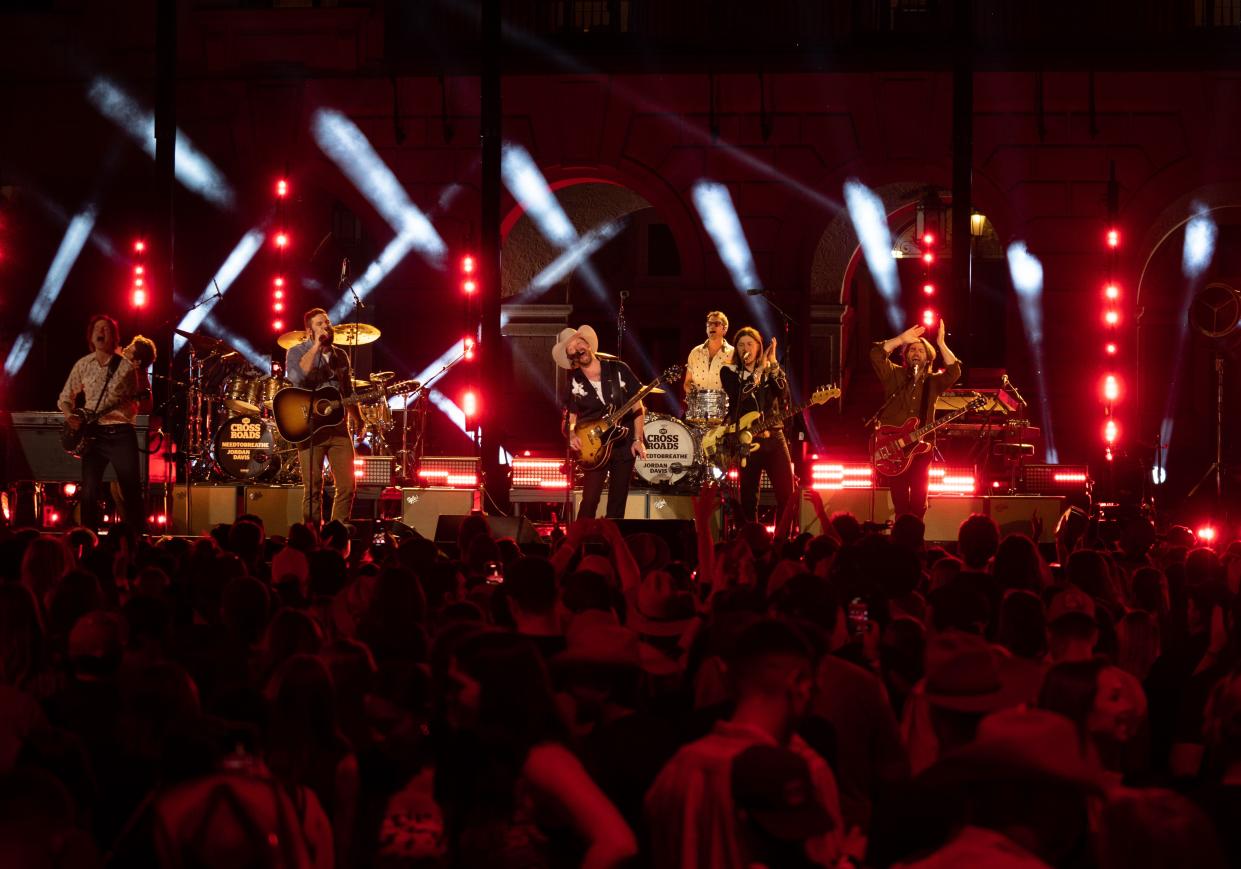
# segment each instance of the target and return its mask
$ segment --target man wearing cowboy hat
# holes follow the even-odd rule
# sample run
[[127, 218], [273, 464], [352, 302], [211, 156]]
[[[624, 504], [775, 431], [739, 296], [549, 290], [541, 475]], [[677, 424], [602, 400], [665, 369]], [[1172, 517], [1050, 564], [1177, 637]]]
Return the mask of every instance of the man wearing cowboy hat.
[[[629, 400], [641, 387], [638, 379], [623, 361], [611, 357], [601, 358], [598, 352], [598, 338], [592, 326], [584, 325], [577, 329], [569, 328], [562, 330], [552, 350], [553, 359], [560, 368], [567, 370], [569, 391], [566, 401], [570, 447], [576, 452], [580, 451], [581, 443], [574, 430], [578, 422], [600, 419]], [[646, 458], [644, 438], [644, 406], [639, 402], [628, 418], [617, 423], [628, 428], [628, 433], [614, 444], [608, 461], [597, 468], [584, 472], [582, 498], [578, 517], [594, 518], [605, 480], [610, 476], [606, 517], [617, 519], [624, 518], [628, 491], [636, 458]]]

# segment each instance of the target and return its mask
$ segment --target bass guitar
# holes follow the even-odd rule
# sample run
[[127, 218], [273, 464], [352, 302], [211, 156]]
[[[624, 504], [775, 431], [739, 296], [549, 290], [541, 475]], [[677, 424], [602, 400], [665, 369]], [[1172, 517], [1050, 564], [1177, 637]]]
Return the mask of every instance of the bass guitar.
[[981, 409], [988, 401], [987, 397], [979, 395], [963, 407], [933, 422], [918, 426], [917, 419], [912, 417], [900, 426], [880, 425], [873, 434], [871, 442], [871, 459], [877, 473], [887, 476], [896, 476], [907, 470], [915, 457], [931, 450], [931, 445], [926, 439], [936, 431], [968, 413]]
[[662, 382], [674, 382], [684, 378], [684, 366], [672, 365], [650, 383], [640, 388], [637, 393], [619, 408], [598, 419], [577, 422], [573, 430], [581, 445], [577, 460], [579, 467], [584, 470], [593, 470], [606, 464], [610, 457], [614, 443], [627, 435], [629, 428], [618, 424], [639, 402]]
[[809, 408], [840, 397], [841, 392], [838, 387], [828, 385], [815, 390], [807, 402], [783, 414], [764, 415], [754, 411], [742, 415], [737, 421], [723, 424], [712, 429], [703, 436], [701, 446], [707, 460], [721, 467], [725, 467], [739, 462], [743, 467], [746, 463], [746, 456], [761, 446], [754, 438], [763, 431], [774, 428]]
[[310, 439], [316, 431], [322, 428], [336, 426], [342, 423], [348, 406], [379, 400], [386, 400], [387, 396], [411, 393], [422, 387], [418, 380], [407, 380], [368, 389], [360, 389], [352, 396], [345, 399], [335, 387], [320, 387], [314, 390], [290, 386], [279, 390], [273, 398], [273, 415], [277, 429], [283, 438], [293, 444], [301, 444]]

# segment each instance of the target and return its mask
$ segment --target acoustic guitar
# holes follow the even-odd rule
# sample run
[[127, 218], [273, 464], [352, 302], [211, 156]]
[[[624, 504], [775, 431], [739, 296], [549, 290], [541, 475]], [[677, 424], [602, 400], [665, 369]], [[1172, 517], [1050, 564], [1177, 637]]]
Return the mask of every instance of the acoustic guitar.
[[627, 435], [629, 428], [618, 424], [639, 402], [662, 382], [675, 382], [684, 377], [684, 366], [672, 365], [650, 383], [640, 388], [637, 393], [619, 408], [598, 419], [577, 422], [572, 432], [580, 439], [581, 447], [577, 460], [579, 467], [584, 470], [594, 470], [606, 464], [610, 457], [614, 443]]
[[297, 387], [286, 387], [277, 392], [273, 399], [273, 416], [278, 430], [282, 437], [293, 444], [300, 444], [309, 440], [319, 429], [336, 426], [342, 423], [348, 406], [386, 399], [388, 395], [399, 395], [415, 391], [422, 386], [418, 380], [408, 380], [359, 390], [352, 397], [344, 398], [336, 388], [324, 386], [313, 390]]
[[723, 424], [712, 429], [703, 436], [701, 446], [707, 460], [724, 468], [737, 462], [744, 466], [749, 453], [759, 448], [760, 443], [754, 438], [763, 431], [774, 428], [809, 408], [840, 397], [841, 391], [837, 386], [823, 386], [814, 391], [807, 402], [783, 414], [764, 415], [756, 411], [746, 413], [736, 421]]

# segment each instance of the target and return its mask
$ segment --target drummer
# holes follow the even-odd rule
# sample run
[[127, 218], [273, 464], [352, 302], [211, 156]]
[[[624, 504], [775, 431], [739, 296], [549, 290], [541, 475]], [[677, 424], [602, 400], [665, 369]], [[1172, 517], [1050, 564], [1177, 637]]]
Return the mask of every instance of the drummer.
[[701, 390], [723, 390], [720, 375], [721, 368], [733, 362], [734, 348], [726, 339], [729, 323], [727, 316], [722, 311], [710, 311], [706, 317], [706, 341], [692, 348], [688, 356], [683, 387], [687, 397], [693, 392]]

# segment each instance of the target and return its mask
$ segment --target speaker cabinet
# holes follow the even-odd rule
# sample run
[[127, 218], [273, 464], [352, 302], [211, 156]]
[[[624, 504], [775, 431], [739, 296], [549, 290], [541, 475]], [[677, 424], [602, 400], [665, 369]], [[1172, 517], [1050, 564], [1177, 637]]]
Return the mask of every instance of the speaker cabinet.
[[172, 512], [169, 518], [169, 526], [174, 534], [197, 536], [219, 524], [232, 524], [237, 517], [240, 488], [235, 485], [215, 485], [199, 484], [193, 486], [189, 495], [190, 513], [188, 525], [186, 516], [187, 486], [174, 484]]
[[925, 528], [924, 539], [929, 542], [943, 542], [956, 541], [960, 525], [973, 513], [987, 514], [987, 499], [979, 496], [931, 496], [924, 520]]
[[[402, 494], [401, 521], [427, 539], [435, 539], [438, 520], [441, 515], [459, 515], [468, 514], [474, 507], [475, 489], [427, 488], [403, 488]], [[455, 532], [452, 538], [455, 543]]]
[[[266, 534], [271, 535], [287, 536], [290, 525], [303, 521], [303, 509], [304, 487], [300, 486], [278, 487], [268, 486], [245, 487], [243, 512], [259, 516], [263, 522]], [[325, 517], [331, 512], [324, 512]]]
[[[80, 482], [82, 478], [81, 460], [66, 453], [61, 446], [60, 435], [63, 419], [59, 412], [14, 412], [5, 416], [6, 429], [11, 425], [12, 437], [7, 438], [5, 472], [9, 480], [31, 480], [43, 482]], [[142, 414], [135, 417], [135, 427], [140, 452], [147, 449], [149, 415]], [[148, 453], [139, 452], [139, 467], [141, 480], [144, 485], [149, 477]], [[109, 463], [105, 471], [104, 482], [117, 480], [113, 466]]]
[[[647, 509], [647, 494], [643, 492], [638, 492], [631, 490], [628, 494], [624, 519], [643, 519], [648, 518]], [[606, 514], [608, 493], [605, 489], [601, 496], [596, 515], [600, 518]], [[574, 517], [580, 517], [580, 507], [582, 499], [582, 494], [580, 490], [575, 490], [573, 494]]]
[[[835, 513], [845, 512], [851, 514], [862, 522], [875, 522], [880, 524], [890, 521], [895, 517], [889, 488], [871, 489], [844, 489], [819, 491], [828, 517]], [[802, 530], [815, 535], [822, 533], [814, 506], [804, 499], [800, 505], [800, 518]]]
[[994, 496], [989, 499], [990, 515], [1000, 528], [1001, 537], [1016, 533], [1033, 538], [1032, 518], [1037, 514], [1042, 523], [1042, 535], [1035, 543], [1055, 543], [1055, 527], [1063, 508], [1064, 499], [1059, 496], [1019, 496]]

